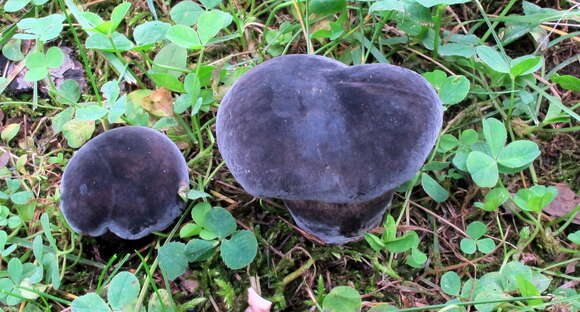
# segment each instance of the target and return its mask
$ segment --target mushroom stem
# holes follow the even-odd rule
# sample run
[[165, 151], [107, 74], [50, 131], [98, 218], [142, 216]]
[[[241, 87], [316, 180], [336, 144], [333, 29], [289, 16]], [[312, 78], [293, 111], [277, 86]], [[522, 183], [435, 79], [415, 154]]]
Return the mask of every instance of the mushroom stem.
[[331, 244], [343, 244], [361, 239], [365, 232], [379, 225], [386, 209], [392, 200], [393, 190], [389, 190], [378, 197], [369, 201], [358, 203], [330, 203], [311, 200], [284, 200], [285, 205], [289, 210], [298, 226], [308, 232]]

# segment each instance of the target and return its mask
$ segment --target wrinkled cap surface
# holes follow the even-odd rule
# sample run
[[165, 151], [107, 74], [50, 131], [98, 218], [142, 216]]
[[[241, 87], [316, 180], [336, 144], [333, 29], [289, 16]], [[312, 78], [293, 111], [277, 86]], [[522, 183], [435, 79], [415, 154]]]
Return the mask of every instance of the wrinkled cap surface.
[[92, 139], [76, 152], [66, 167], [61, 183], [61, 209], [67, 221], [76, 232], [92, 236], [101, 236], [108, 230], [124, 239], [139, 239], [154, 231], [161, 231], [168, 227], [180, 214], [185, 204], [178, 195], [179, 187], [187, 187], [189, 181], [187, 167], [184, 157], [174, 143], [163, 134], [151, 128], [127, 126], [107, 131]]
[[336, 203], [359, 202], [371, 200], [412, 178], [422, 165], [432, 148], [442, 125], [442, 106], [437, 95], [428, 82], [416, 73], [398, 66], [379, 64], [362, 65], [349, 67], [326, 57], [307, 55], [289, 55], [275, 58], [257, 66], [242, 76], [229, 90], [219, 108], [217, 122], [217, 137], [219, 149], [230, 171], [247, 192], [258, 197], [271, 197], [292, 200], [312, 200]]

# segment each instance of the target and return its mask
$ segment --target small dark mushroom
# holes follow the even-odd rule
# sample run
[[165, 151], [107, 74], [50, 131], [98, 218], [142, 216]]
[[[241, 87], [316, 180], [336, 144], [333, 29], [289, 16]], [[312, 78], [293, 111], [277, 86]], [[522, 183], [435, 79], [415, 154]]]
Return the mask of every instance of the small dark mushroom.
[[175, 144], [167, 137], [158, 131], [144, 127], [125, 126], [104, 132], [88, 142], [75, 153], [65, 169], [61, 183], [61, 210], [72, 229], [81, 234], [100, 236], [109, 231], [121, 238], [133, 240], [141, 238], [154, 231], [163, 231], [180, 215], [185, 203], [180, 199], [179, 191], [188, 187], [189, 181], [187, 166], [183, 156]]
[[379, 224], [395, 188], [413, 177], [423, 164], [432, 148], [442, 125], [442, 106], [437, 95], [428, 82], [416, 73], [398, 66], [379, 64], [362, 65], [349, 67], [329, 58], [311, 55], [290, 55], [275, 58], [255, 67], [242, 76], [228, 91], [219, 108], [217, 120], [217, 137], [219, 149], [232, 174], [248, 193], [258, 197], [270, 197], [283, 199], [298, 225], [329, 243], [343, 243], [358, 239], [369, 229]]

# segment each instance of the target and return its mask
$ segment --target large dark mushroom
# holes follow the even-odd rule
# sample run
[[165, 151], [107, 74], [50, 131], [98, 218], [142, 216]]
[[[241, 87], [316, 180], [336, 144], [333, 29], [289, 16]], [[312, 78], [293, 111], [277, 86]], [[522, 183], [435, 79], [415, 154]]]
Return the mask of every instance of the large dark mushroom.
[[100, 236], [109, 231], [121, 238], [135, 240], [143, 237], [154, 231], [163, 231], [181, 214], [184, 204], [179, 195], [179, 191], [188, 187], [189, 182], [187, 166], [184, 157], [174, 143], [163, 134], [151, 128], [127, 126], [107, 131], [92, 139], [76, 152], [65, 169], [61, 184], [61, 210], [72, 229], [81, 234]]
[[367, 230], [379, 224], [396, 187], [413, 177], [423, 164], [432, 148], [442, 125], [442, 107], [437, 95], [428, 82], [416, 73], [398, 66], [379, 64], [362, 65], [349, 67], [329, 58], [311, 55], [290, 55], [275, 58], [255, 67], [242, 76], [229, 90], [219, 108], [217, 122], [217, 137], [219, 149], [232, 174], [248, 193], [258, 197], [270, 197], [283, 199], [299, 227], [330, 243], [343, 243], [360, 238]]

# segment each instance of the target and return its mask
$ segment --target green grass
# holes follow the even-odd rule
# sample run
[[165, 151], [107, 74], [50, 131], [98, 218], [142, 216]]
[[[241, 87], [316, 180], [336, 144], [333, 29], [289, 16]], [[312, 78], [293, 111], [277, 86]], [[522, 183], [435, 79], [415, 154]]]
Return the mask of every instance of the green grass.
[[[106, 292], [132, 292], [126, 312], [143, 307], [151, 311], [243, 311], [247, 306], [247, 288], [258, 287], [263, 297], [273, 302], [272, 311], [350, 311], [331, 308], [335, 286], [350, 286], [362, 296], [363, 312], [383, 302], [405, 311], [461, 311], [462, 306], [481, 311], [542, 311], [579, 307], [580, 300], [573, 286], [578, 282], [578, 223], [572, 221], [580, 210], [578, 203], [562, 196], [566, 191], [579, 193], [579, 122], [579, 8], [571, 1], [539, 1], [537, 5], [520, 1], [466, 1], [448, 6], [449, 1], [352, 1], [321, 9], [319, 0], [249, 0], [199, 1], [199, 13], [209, 6], [226, 13], [195, 21], [173, 9], [177, 1], [134, 1], [124, 15], [118, 1], [51, 0], [45, 3], [38, 1], [2, 13], [0, 45], [19, 48], [14, 36], [25, 31], [16, 25], [25, 18], [62, 14], [63, 29], [52, 34], [43, 26], [26, 32], [46, 38], [21, 45], [22, 56], [6, 48], [2, 53], [16, 65], [35, 71], [37, 83], [23, 93], [8, 87], [17, 72], [2, 65], [0, 84], [0, 123], [2, 130], [0, 152], [0, 266], [0, 311], [59, 311], [72, 305], [76, 312], [86, 293], [99, 294], [86, 296], [91, 312], [100, 304], [115, 304]], [[228, 88], [248, 69], [278, 55], [309, 52], [330, 57], [349, 65], [386, 62], [411, 69], [425, 76], [437, 89], [446, 109], [438, 143], [418, 178], [398, 189], [383, 227], [372, 232], [379, 241], [385, 229], [411, 241], [404, 251], [360, 241], [343, 246], [324, 246], [297, 230], [282, 203], [274, 199], [254, 199], [240, 188], [222, 161], [215, 140], [215, 119], [218, 106]], [[211, 196], [191, 196], [185, 213], [171, 229], [134, 242], [79, 236], [70, 229], [59, 210], [59, 183], [66, 163], [78, 147], [99, 133], [120, 125], [143, 125], [160, 128], [181, 147], [190, 168], [192, 187]], [[258, 254], [251, 264], [240, 270], [229, 269], [217, 252], [202, 261], [185, 260], [185, 271], [173, 280], [160, 268], [167, 259], [158, 256], [158, 249], [192, 241], [179, 235], [183, 225], [192, 224], [191, 208], [203, 201], [228, 209], [237, 221], [237, 229], [253, 231], [258, 241]], [[57, 44], [70, 47], [83, 70], [83, 92], [61, 88], [43, 74], [46, 67], [60, 67], [58, 53], [46, 55], [46, 63], [33, 64], [22, 58], [33, 53], [40, 58]], [[512, 149], [523, 166], [508, 169], [500, 157], [483, 156], [482, 144], [501, 150], [520, 140], [531, 142]], [[162, 87], [172, 90], [163, 107], [178, 114], [154, 113], [141, 98]], [[145, 34], [172, 27], [171, 35], [153, 38], [135, 34], [136, 27], [156, 18], [167, 26], [150, 26]], [[96, 18], [88, 20], [81, 10], [112, 22], [101, 24], [102, 37], [88, 30]], [[139, 287], [124, 284], [114, 276], [125, 270], [135, 275]], [[471, 164], [485, 162], [500, 172], [495, 180], [491, 171], [476, 172]], [[487, 292], [468, 291], [468, 280], [478, 278], [487, 288]], [[467, 227], [478, 220], [486, 225], [485, 235], [470, 239], [476, 229]], [[428, 256], [425, 264], [410, 262], [417, 251]], [[452, 285], [440, 283], [445, 272], [455, 272], [460, 279], [448, 277]], [[560, 182], [555, 199], [551, 190], [532, 186], [551, 186]], [[110, 40], [114, 31], [133, 43]], [[557, 201], [563, 209], [546, 209], [549, 201]], [[86, 113], [85, 120], [74, 120], [73, 111]], [[467, 139], [469, 129], [477, 134], [476, 144]], [[190, 36], [194, 23], [201, 40]], [[120, 115], [109, 108], [118, 102]], [[145, 42], [143, 49], [133, 49], [137, 42]], [[486, 246], [471, 248], [485, 238]], [[175, 27], [175, 19], [189, 26]]]

